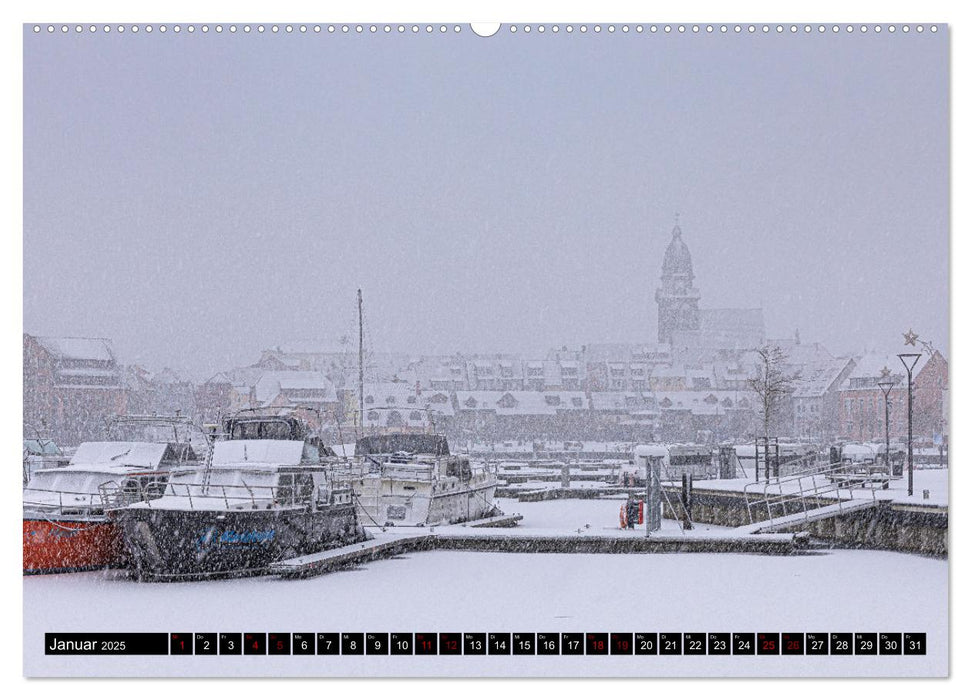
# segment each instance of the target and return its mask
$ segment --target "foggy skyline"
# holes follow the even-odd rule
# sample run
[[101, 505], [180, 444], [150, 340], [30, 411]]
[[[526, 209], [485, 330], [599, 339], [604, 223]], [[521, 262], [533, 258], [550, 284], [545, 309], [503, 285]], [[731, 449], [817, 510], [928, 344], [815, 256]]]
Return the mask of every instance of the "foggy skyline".
[[24, 331], [36, 335], [108, 336], [122, 361], [204, 374], [255, 361], [264, 348], [311, 340], [329, 346], [356, 332], [356, 288], [364, 289], [367, 344], [376, 353], [516, 352], [539, 355], [552, 347], [609, 342], [656, 343], [655, 289], [677, 211], [704, 307], [763, 307], [767, 335], [822, 342], [834, 354], [896, 349], [909, 327], [944, 351], [948, 343], [948, 175], [947, 32], [910, 36], [816, 35], [695, 36], [599, 35], [452, 35], [34, 35], [25, 27], [24, 114]]

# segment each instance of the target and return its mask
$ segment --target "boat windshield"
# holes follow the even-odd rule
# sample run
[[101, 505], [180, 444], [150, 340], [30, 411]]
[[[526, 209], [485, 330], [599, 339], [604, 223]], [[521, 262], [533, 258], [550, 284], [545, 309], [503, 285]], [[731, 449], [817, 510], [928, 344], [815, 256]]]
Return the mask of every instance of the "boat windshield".
[[446, 456], [450, 455], [447, 441], [445, 436], [425, 434], [392, 434], [365, 437], [357, 441], [355, 449], [355, 456], [380, 455], [386, 455], [401, 452], [413, 454], [418, 454], [438, 456]]
[[227, 426], [230, 440], [255, 440], [259, 439], [280, 440], [291, 440], [296, 439], [300, 436], [300, 432], [293, 421], [284, 418], [252, 419], [230, 420]]

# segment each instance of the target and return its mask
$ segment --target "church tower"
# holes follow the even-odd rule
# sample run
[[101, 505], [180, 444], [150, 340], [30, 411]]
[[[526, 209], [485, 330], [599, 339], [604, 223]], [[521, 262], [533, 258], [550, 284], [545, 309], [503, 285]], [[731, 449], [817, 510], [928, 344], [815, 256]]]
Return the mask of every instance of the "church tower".
[[700, 326], [699, 309], [700, 292], [692, 286], [694, 278], [690, 253], [682, 238], [682, 233], [676, 215], [676, 220], [671, 239], [663, 258], [661, 279], [661, 286], [657, 289], [655, 297], [658, 305], [658, 343], [671, 343], [673, 331], [698, 331]]

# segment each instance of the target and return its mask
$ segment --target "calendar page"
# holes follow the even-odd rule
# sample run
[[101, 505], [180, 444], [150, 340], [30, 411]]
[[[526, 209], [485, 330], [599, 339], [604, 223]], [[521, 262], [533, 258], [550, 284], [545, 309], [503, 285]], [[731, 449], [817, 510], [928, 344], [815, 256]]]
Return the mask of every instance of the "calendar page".
[[949, 28], [943, 23], [659, 23], [645, 22], [139, 23], [82, 21], [23, 25], [23, 674], [29, 677], [946, 677], [949, 673]]

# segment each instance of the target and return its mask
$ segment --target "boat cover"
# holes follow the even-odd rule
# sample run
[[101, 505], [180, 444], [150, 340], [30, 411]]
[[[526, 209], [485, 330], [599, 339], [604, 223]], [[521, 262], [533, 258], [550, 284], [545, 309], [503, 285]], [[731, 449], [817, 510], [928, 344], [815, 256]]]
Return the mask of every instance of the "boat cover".
[[167, 447], [167, 443], [127, 442], [86, 442], [79, 446], [70, 461], [71, 465], [133, 466], [156, 469], [162, 461]]

